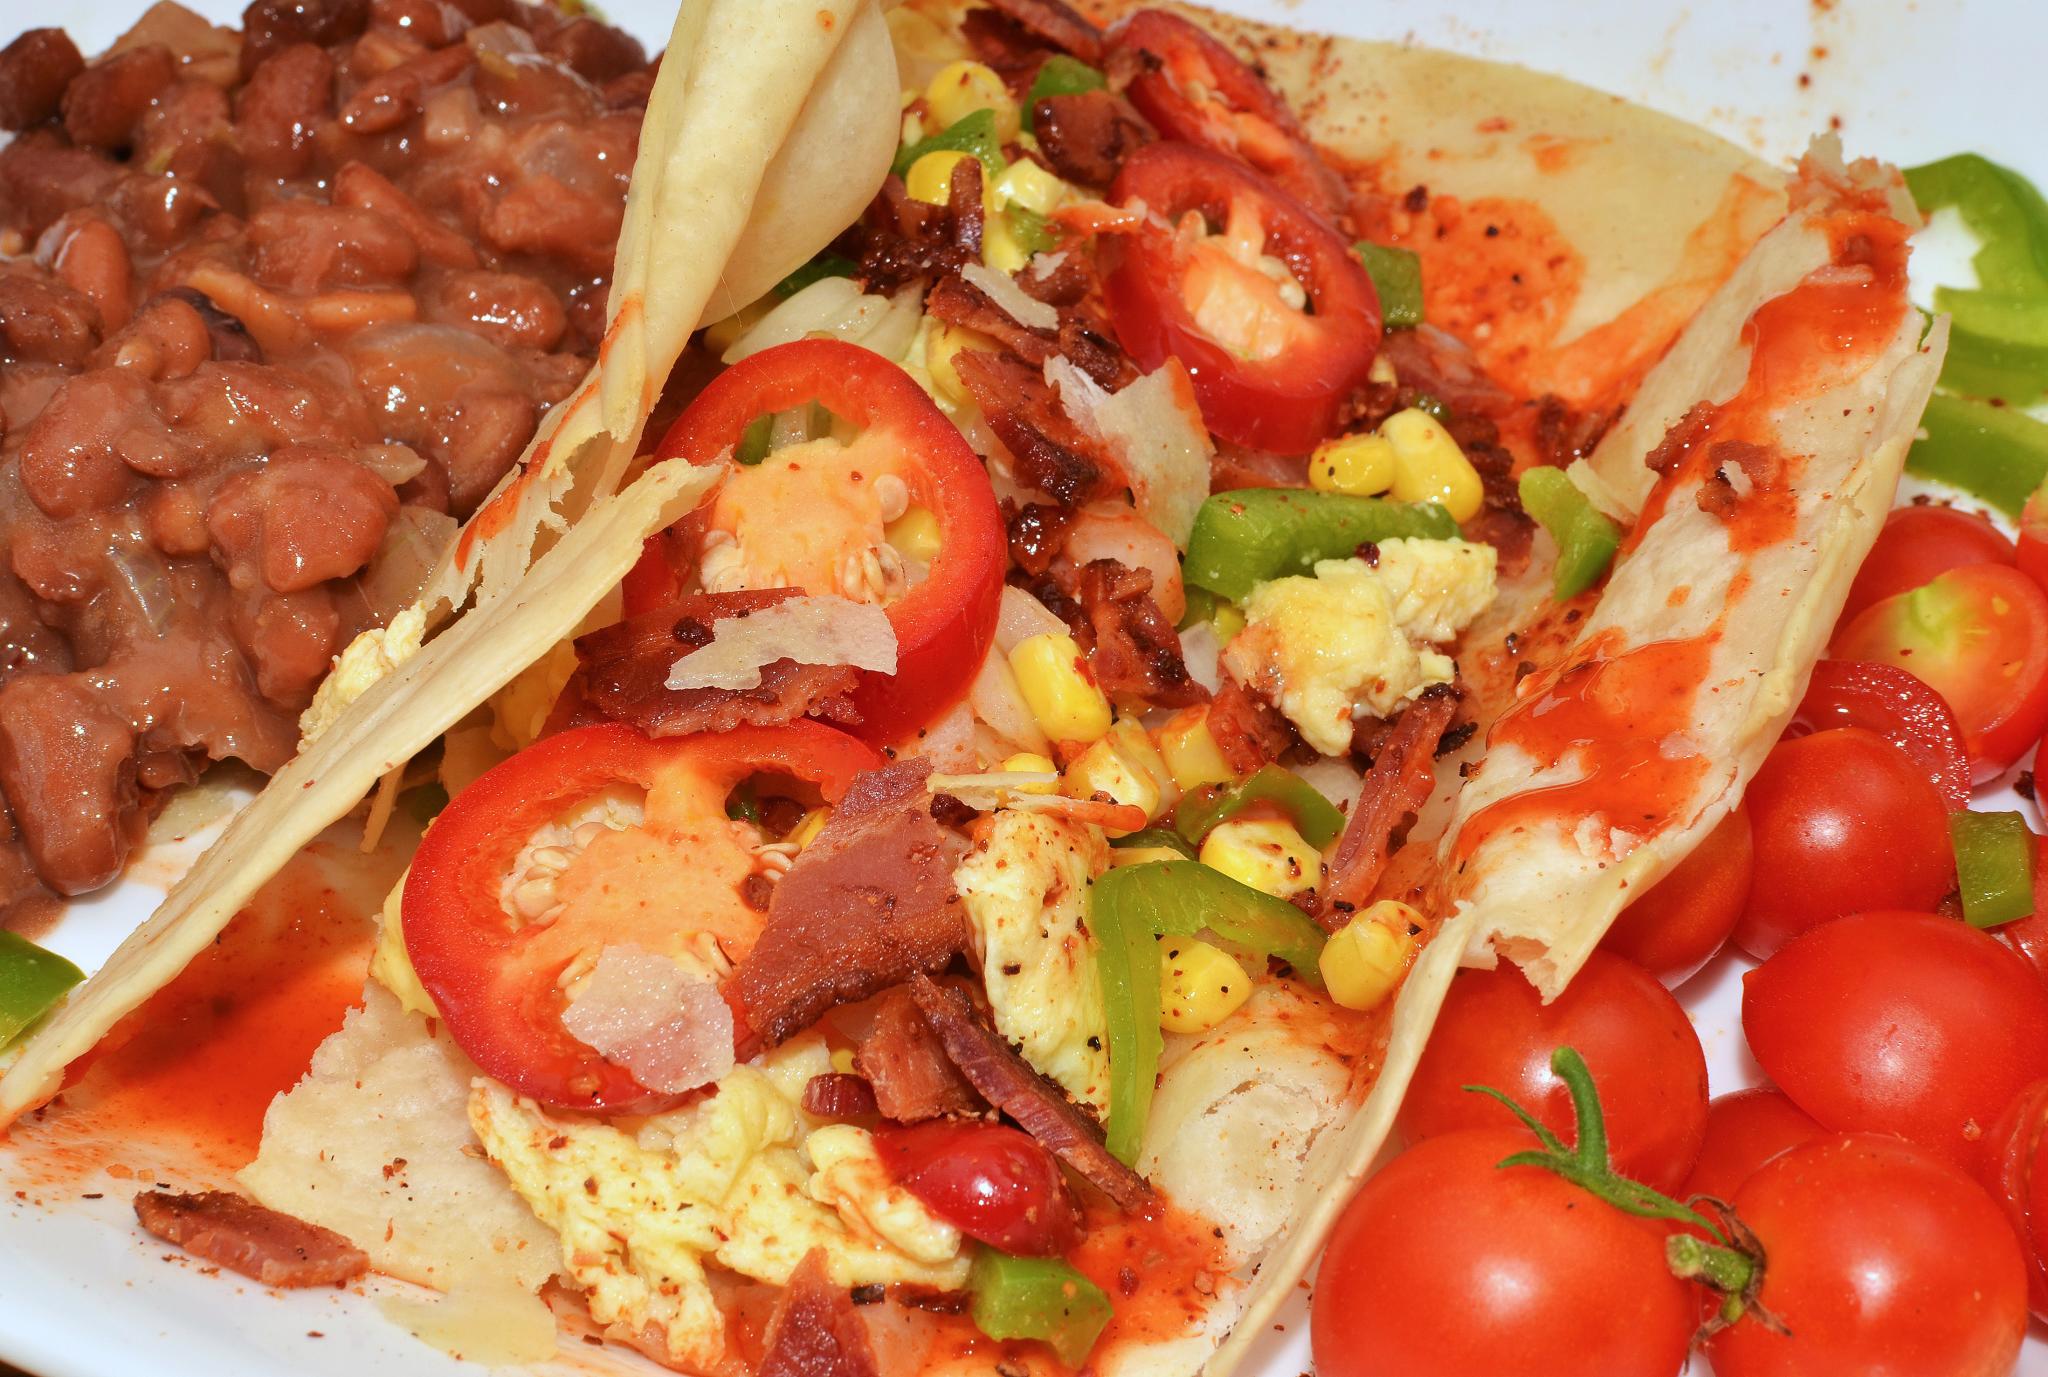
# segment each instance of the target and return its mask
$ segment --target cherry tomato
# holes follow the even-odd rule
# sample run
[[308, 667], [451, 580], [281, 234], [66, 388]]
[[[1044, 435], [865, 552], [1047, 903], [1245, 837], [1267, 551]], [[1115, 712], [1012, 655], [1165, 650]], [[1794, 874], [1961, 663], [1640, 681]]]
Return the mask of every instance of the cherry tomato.
[[1339, 1221], [1324, 1257], [1312, 1300], [1311, 1343], [1319, 1377], [1500, 1377], [1504, 1374], [1598, 1374], [1602, 1377], [1673, 1377], [1681, 1369], [1700, 1305], [1696, 1289], [1673, 1278], [1664, 1261], [1665, 1227], [1625, 1214], [1541, 1167], [1498, 1168], [1504, 1157], [1535, 1145], [1525, 1129], [1457, 1131], [1413, 1146], [1366, 1183]]
[[2048, 589], [2048, 483], [2031, 495], [2022, 509], [2016, 555], [2017, 567]]
[[[859, 772], [881, 767], [881, 757], [860, 741], [814, 722], [654, 740], [620, 724], [587, 727], [544, 738], [480, 776], [441, 811], [421, 842], [403, 886], [402, 924], [407, 955], [455, 1043], [490, 1076], [549, 1106], [582, 1111], [653, 1112], [682, 1098], [650, 1090], [565, 1029], [562, 972], [611, 945], [634, 944], [660, 954], [699, 934], [710, 934], [735, 961], [749, 949], [763, 919], [740, 893], [754, 859], [733, 837], [724, 810], [731, 788], [756, 772], [772, 772], [818, 784], [827, 801], [837, 801]], [[501, 892], [528, 845], [566, 813], [620, 787], [645, 793], [644, 815], [634, 827], [605, 827], [587, 844], [561, 838], [560, 849], [577, 853], [548, 882], [554, 913], [515, 912]]]
[[1696, 971], [1723, 946], [1745, 905], [1750, 887], [1754, 850], [1747, 810], [1740, 805], [1723, 819], [1676, 868], [1622, 911], [1602, 940], [1602, 948], [1637, 964], [1669, 986], [1676, 986]]
[[915, 1126], [883, 1129], [875, 1138], [879, 1154], [893, 1179], [937, 1214], [973, 1238], [1016, 1256], [1057, 1256], [1078, 1242], [1082, 1218], [1055, 1160], [1037, 1140], [1016, 1129], [978, 1121], [935, 1121]]
[[1714, 1097], [1709, 1103], [1706, 1130], [1700, 1153], [1683, 1188], [1681, 1198], [1704, 1194], [1725, 1202], [1732, 1201], [1737, 1191], [1760, 1166], [1788, 1149], [1813, 1139], [1828, 1136], [1828, 1131], [1781, 1092], [1771, 1087], [1755, 1087]]
[[1845, 914], [1873, 908], [1931, 909], [1954, 885], [1954, 867], [1943, 800], [1907, 758], [1872, 731], [1846, 726], [1778, 742], [1750, 785], [1746, 798], [1755, 840], [1754, 874], [1746, 906], [1732, 936], [1738, 946], [1761, 960], [1769, 957], [1796, 934]]
[[2004, 564], [1975, 564], [1949, 570], [1919, 588], [1884, 599], [1863, 611], [1836, 635], [1831, 653], [1840, 658], [1885, 661], [1909, 670], [1940, 693], [1957, 715], [1977, 779], [1990, 779], [2011, 765], [2048, 728], [2048, 593], [2020, 570]]
[[2034, 913], [1988, 930], [1991, 935], [2026, 961], [2048, 983], [2048, 865], [2042, 864], [2044, 839], [2035, 834]]
[[1796, 1103], [1831, 1131], [1890, 1131], [1965, 1167], [1981, 1158], [1983, 1134], [2025, 1085], [2048, 1074], [2048, 990], [2027, 966], [1986, 934], [1959, 922], [1929, 914], [1879, 911], [1837, 919], [1794, 939], [1744, 979], [1742, 1020], [1750, 1048], [1765, 1073]]
[[2036, 1316], [2048, 1321], [2048, 1079], [2034, 1083], [2016, 1097], [1987, 1138], [1987, 1151], [1979, 1178], [2005, 1210], [2028, 1262], [2029, 1306]]
[[1931, 504], [1896, 508], [1889, 513], [1880, 534], [1852, 584], [1838, 624], [1845, 624], [1870, 606], [1890, 596], [1911, 591], [1950, 569], [1977, 563], [2014, 564], [2016, 547], [1987, 517], [1948, 506]]
[[1825, 659], [1815, 665], [1805, 694], [1784, 734], [1791, 738], [1842, 726], [1862, 727], [1878, 733], [1923, 769], [1949, 809], [1968, 807], [1973, 779], [1961, 727], [1947, 701], [1916, 676], [1896, 666], [1883, 663]]
[[1699, 1040], [1684, 1012], [1666, 989], [1638, 966], [1596, 950], [1561, 996], [1547, 1005], [1517, 969], [1506, 963], [1493, 970], [1464, 970], [1454, 979], [1399, 1113], [1400, 1129], [1413, 1142], [1462, 1129], [1514, 1124], [1505, 1105], [1462, 1088], [1477, 1084], [1500, 1089], [1570, 1143], [1575, 1119], [1567, 1088], [1549, 1067], [1554, 1049], [1569, 1045], [1582, 1054], [1601, 1091], [1614, 1169], [1667, 1192], [1683, 1181], [1699, 1150], [1706, 1123], [1707, 1075]]
[[1767, 1257], [1759, 1301], [1790, 1331], [1781, 1335], [1746, 1317], [1713, 1337], [1705, 1348], [1717, 1377], [1816, 1377], [1820, 1374], [1887, 1374], [1893, 1377], [1986, 1377], [2012, 1370], [2026, 1326], [2025, 1274], [2018, 1246], [1995, 1203], [1961, 1171], [1899, 1139], [1877, 1134], [1853, 1134], [1815, 1140], [1782, 1154], [1760, 1168], [1736, 1194], [1735, 1211], [1757, 1236]]
[[1325, 166], [1286, 105], [1257, 74], [1214, 37], [1176, 14], [1150, 9], [1139, 11], [1112, 33], [1109, 43], [1112, 56], [1122, 55], [1136, 70], [1125, 95], [1166, 138], [1195, 143], [1241, 159], [1325, 217], [1339, 217], [1348, 198], [1342, 182]]
[[[1381, 337], [1381, 316], [1375, 289], [1359, 258], [1324, 220], [1241, 162], [1190, 144], [1154, 142], [1127, 157], [1111, 189], [1119, 206], [1142, 201], [1151, 215], [1135, 232], [1106, 240], [1104, 289], [1119, 340], [1140, 366], [1151, 370], [1172, 355], [1188, 368], [1204, 420], [1217, 435], [1238, 444], [1290, 454], [1304, 453], [1335, 429], [1344, 400], [1365, 380]], [[1277, 282], [1244, 258], [1255, 254], [1280, 259], [1305, 297], [1301, 305], [1290, 305]], [[1183, 219], [1200, 222], [1218, 233], [1191, 234]]]

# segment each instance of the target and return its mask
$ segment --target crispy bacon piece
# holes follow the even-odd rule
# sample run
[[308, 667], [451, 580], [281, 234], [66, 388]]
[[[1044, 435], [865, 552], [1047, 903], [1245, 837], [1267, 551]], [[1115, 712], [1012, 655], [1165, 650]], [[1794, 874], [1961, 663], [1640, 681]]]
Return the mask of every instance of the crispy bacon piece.
[[625, 722], [656, 738], [750, 726], [780, 725], [810, 714], [848, 724], [860, 721], [850, 697], [860, 674], [849, 665], [817, 666], [782, 658], [762, 667], [762, 683], [754, 689], [697, 688], [681, 690], [668, 688], [666, 681], [674, 662], [710, 642], [717, 619], [746, 614], [800, 594], [796, 588], [685, 595], [665, 606], [576, 639], [579, 670], [562, 700], [574, 706], [564, 725], [606, 720]]
[[982, 1101], [957, 1070], [906, 986], [899, 985], [885, 992], [877, 1002], [873, 1028], [854, 1050], [854, 1065], [871, 1087], [873, 1103], [884, 1118], [908, 1124], [940, 1117], [972, 1114], [982, 1109]]
[[1095, 24], [1061, 0], [989, 0], [989, 7], [1005, 15], [1031, 34], [1053, 46], [1092, 65], [1100, 65], [1103, 57], [1102, 32]]
[[825, 826], [778, 883], [763, 932], [727, 984], [726, 995], [748, 1031], [741, 1035], [743, 1058], [812, 1026], [833, 1005], [865, 999], [915, 973], [940, 970], [968, 944], [967, 926], [952, 886], [949, 835], [933, 820], [926, 783], [929, 761], [907, 760], [857, 777]]
[[145, 1189], [134, 1197], [133, 1206], [143, 1230], [203, 1259], [273, 1287], [288, 1288], [343, 1284], [368, 1270], [368, 1256], [340, 1234], [264, 1206], [236, 1193], [215, 1191], [179, 1195]]
[[1107, 89], [1042, 98], [1033, 108], [1034, 128], [1044, 157], [1058, 175], [1091, 188], [1107, 188], [1130, 153], [1154, 139], [1154, 132], [1133, 106], [1121, 96]]
[[1342, 927], [1356, 910], [1366, 905], [1391, 856], [1393, 835], [1425, 804], [1435, 786], [1434, 762], [1438, 743], [1448, 730], [1459, 700], [1454, 690], [1440, 685], [1427, 690], [1410, 704], [1380, 746], [1329, 866], [1329, 879], [1316, 920], [1326, 929], [1333, 932]]
[[1029, 503], [1020, 507], [1006, 503], [1006, 534], [1011, 561], [1026, 575], [1036, 578], [1045, 575], [1055, 559], [1065, 548], [1074, 512], [1051, 504]]
[[953, 358], [956, 371], [984, 412], [991, 428], [1015, 460], [1017, 480], [1048, 494], [1063, 506], [1077, 506], [1107, 493], [1115, 466], [1097, 454], [1063, 411], [1056, 393], [1040, 372], [1014, 356], [991, 352], [963, 350]]
[[1645, 456], [1645, 465], [1660, 475], [1669, 475], [1683, 465], [1697, 444], [1706, 439], [1720, 410], [1714, 403], [1702, 402], [1692, 407], [1673, 424], [1659, 442]]
[[955, 1065], [980, 1094], [1111, 1199], [1120, 1209], [1136, 1212], [1155, 1198], [1150, 1184], [1108, 1151], [1098, 1124], [1069, 1100], [1063, 1090], [1033, 1069], [998, 1032], [980, 1019], [965, 994], [919, 975], [910, 981], [911, 994]]
[[1178, 634], [1151, 595], [1153, 576], [1149, 570], [1131, 568], [1106, 557], [1089, 562], [1079, 571], [1079, 599], [1087, 617], [1092, 669], [1102, 689], [1119, 702], [1139, 702], [1160, 707], [1184, 707], [1207, 700], [1210, 695], [1187, 671]]
[[947, 206], [933, 206], [910, 197], [900, 177], [889, 177], [861, 221], [839, 240], [841, 250], [858, 260], [860, 278], [870, 291], [889, 293], [911, 281], [953, 273], [968, 262], [980, 260], [984, 220], [979, 170], [964, 161], [953, 173]]
[[801, 1102], [804, 1112], [817, 1117], [836, 1119], [847, 1119], [877, 1114], [878, 1110], [876, 1095], [868, 1080], [861, 1075], [833, 1072], [813, 1076], [806, 1084]]
[[1212, 698], [1207, 722], [1226, 763], [1239, 775], [1246, 775], [1277, 759], [1294, 741], [1294, 732], [1282, 713], [1252, 693], [1226, 672], [1221, 687]]
[[1061, 311], [1058, 327], [1052, 330], [1030, 327], [1019, 322], [978, 287], [955, 274], [940, 280], [927, 297], [926, 310], [939, 319], [987, 334], [1003, 345], [1007, 352], [1038, 369], [1055, 354], [1062, 354], [1102, 386], [1114, 390], [1136, 375], [1127, 358], [1115, 344], [1070, 309]]
[[812, 1248], [794, 1270], [769, 1319], [757, 1377], [878, 1377], [879, 1371], [864, 1321], [859, 1317], [848, 1290], [831, 1283], [823, 1248]]

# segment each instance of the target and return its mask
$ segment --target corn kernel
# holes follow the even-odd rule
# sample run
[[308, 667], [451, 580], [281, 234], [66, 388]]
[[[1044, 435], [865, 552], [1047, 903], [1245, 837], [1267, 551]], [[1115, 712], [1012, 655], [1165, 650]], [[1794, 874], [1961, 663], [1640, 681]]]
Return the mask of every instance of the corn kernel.
[[1024, 268], [1030, 260], [1030, 254], [1016, 236], [1008, 216], [999, 212], [986, 215], [983, 236], [983, 260], [986, 265], [999, 271], [1013, 274]]
[[1178, 802], [1180, 790], [1164, 758], [1141, 723], [1135, 719], [1121, 718], [1114, 723], [1110, 735], [1127, 762], [1150, 777], [1158, 789], [1161, 800], [1159, 811], [1163, 812]]
[[1170, 938], [1160, 944], [1161, 978], [1161, 1026], [1164, 1031], [1188, 1034], [1204, 1032], [1217, 1026], [1244, 1004], [1251, 994], [1251, 981], [1245, 970], [1232, 956], [1209, 943], [1193, 939]]
[[1114, 868], [1161, 861], [1182, 861], [1186, 859], [1183, 853], [1171, 847], [1158, 846], [1112, 848], [1110, 854], [1110, 867]]
[[[1117, 803], [1135, 806], [1143, 811], [1148, 822], [1159, 815], [1170, 801], [1162, 790], [1162, 778], [1171, 786], [1163, 763], [1136, 723], [1117, 723], [1110, 733], [1093, 743], [1069, 764], [1061, 781], [1061, 793], [1081, 800], [1103, 795]], [[1131, 743], [1132, 730], [1138, 744]]]
[[1087, 671], [1079, 646], [1069, 634], [1044, 633], [1023, 639], [1010, 652], [1008, 660], [1026, 703], [1042, 730], [1055, 742], [1093, 743], [1108, 733], [1112, 722], [1110, 703]]
[[[1058, 767], [1049, 757], [1033, 752], [1020, 752], [1010, 756], [1001, 763], [1000, 769], [1004, 772], [1058, 774]], [[1052, 795], [1058, 793], [1058, 783], [1048, 782], [1019, 786], [1019, 792], [1034, 794]]]
[[1229, 784], [1235, 777], [1208, 727], [1206, 707], [1195, 707], [1180, 711], [1162, 727], [1159, 734], [1159, 748], [1176, 786], [1184, 792], [1205, 785]]
[[1363, 1011], [1378, 1007], [1397, 987], [1419, 942], [1411, 928], [1420, 927], [1420, 915], [1406, 904], [1382, 899], [1361, 912], [1326, 942], [1319, 959], [1319, 969], [1332, 999], [1343, 1007]]
[[821, 807], [809, 811], [785, 839], [800, 850], [811, 844], [822, 830], [831, 815], [830, 807]]
[[974, 163], [978, 177], [986, 175], [978, 160], [962, 151], [942, 149], [922, 155], [910, 168], [905, 178], [906, 190], [912, 198], [929, 204], [941, 206], [949, 204], [954, 169], [963, 162]]
[[957, 405], [966, 405], [974, 399], [959, 376], [953, 360], [963, 350], [993, 350], [996, 342], [982, 332], [955, 325], [938, 325], [927, 332], [925, 347], [925, 364], [934, 386], [943, 398]]
[[1355, 435], [1334, 440], [1319, 446], [1310, 459], [1308, 475], [1311, 487], [1315, 490], [1365, 496], [1381, 494], [1394, 485], [1397, 465], [1393, 444], [1382, 435]]
[[1033, 160], [1020, 159], [1008, 166], [995, 182], [995, 197], [999, 208], [1017, 204], [1039, 215], [1050, 215], [1063, 201], [1071, 189], [1066, 182]]
[[992, 110], [995, 117], [995, 133], [1000, 144], [1016, 139], [1020, 125], [1020, 111], [1001, 78], [987, 65], [973, 60], [958, 60], [945, 65], [932, 78], [925, 91], [925, 100], [937, 125], [943, 129], [982, 109]]
[[1408, 408], [1385, 419], [1379, 431], [1392, 445], [1397, 468], [1391, 490], [1398, 500], [1406, 502], [1435, 501], [1444, 506], [1454, 520], [1462, 523], [1477, 515], [1483, 503], [1483, 488], [1478, 474], [1438, 419], [1417, 408]]
[[928, 565], [935, 560], [941, 548], [942, 536], [936, 516], [930, 510], [920, 506], [912, 506], [893, 522], [887, 523], [884, 529], [885, 541], [906, 558]]
[[830, 1063], [834, 1071], [841, 1074], [854, 1074], [856, 1070], [853, 1049], [841, 1047], [832, 1049], [829, 1055]]
[[1201, 843], [1200, 861], [1255, 889], [1282, 899], [1319, 886], [1322, 880], [1322, 855], [1289, 823], [1276, 818], [1240, 817], [1218, 824]]

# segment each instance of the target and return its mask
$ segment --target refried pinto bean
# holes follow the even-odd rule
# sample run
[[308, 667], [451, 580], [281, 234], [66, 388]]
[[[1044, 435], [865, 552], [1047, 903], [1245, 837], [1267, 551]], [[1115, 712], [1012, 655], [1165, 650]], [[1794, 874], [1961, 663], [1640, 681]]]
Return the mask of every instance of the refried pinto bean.
[[0, 914], [44, 891], [79, 893], [114, 876], [149, 801], [219, 758], [275, 770], [294, 749], [297, 718], [343, 644], [368, 625], [394, 522], [468, 512], [493, 487], [594, 355], [651, 66], [638, 42], [595, 20], [513, 0], [258, 0], [245, 11], [238, 67], [219, 46], [186, 63], [177, 28], [146, 20], [113, 52], [86, 64], [59, 30], [34, 30], [0, 50], [0, 125], [21, 131], [0, 150], [0, 819]]

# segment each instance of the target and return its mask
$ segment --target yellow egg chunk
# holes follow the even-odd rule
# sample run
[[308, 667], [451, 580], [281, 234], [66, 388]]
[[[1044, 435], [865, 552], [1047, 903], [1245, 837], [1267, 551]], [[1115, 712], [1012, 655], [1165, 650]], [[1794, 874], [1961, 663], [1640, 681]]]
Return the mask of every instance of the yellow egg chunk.
[[1361, 912], [1327, 941], [1319, 958], [1319, 969], [1331, 998], [1343, 1007], [1366, 1012], [1382, 1004], [1398, 985], [1419, 943], [1413, 929], [1421, 927], [1421, 916], [1412, 908], [1396, 901], [1382, 899]]
[[1233, 818], [1215, 826], [1202, 843], [1199, 855], [1201, 862], [1252, 888], [1282, 899], [1320, 886], [1322, 879], [1322, 855], [1288, 822], [1275, 818]]
[[1252, 990], [1251, 978], [1237, 960], [1214, 945], [1196, 939], [1170, 938], [1160, 943], [1161, 1026], [1164, 1031], [1187, 1034], [1200, 1033], [1215, 1027], [1244, 1005]]

